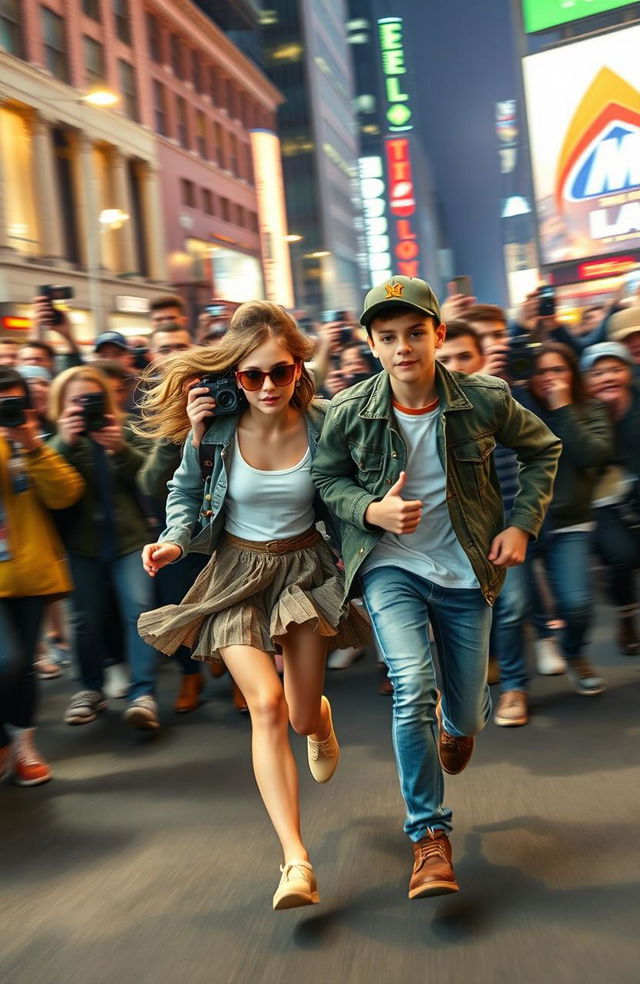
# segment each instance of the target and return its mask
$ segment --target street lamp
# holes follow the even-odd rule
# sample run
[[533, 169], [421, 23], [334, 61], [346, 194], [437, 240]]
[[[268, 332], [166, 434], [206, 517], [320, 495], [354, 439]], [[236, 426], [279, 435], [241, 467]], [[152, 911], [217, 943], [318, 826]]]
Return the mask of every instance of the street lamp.
[[90, 91], [81, 97], [79, 101], [91, 106], [103, 108], [110, 108], [117, 104], [120, 100], [120, 95], [109, 90], [100, 88], [97, 88]]

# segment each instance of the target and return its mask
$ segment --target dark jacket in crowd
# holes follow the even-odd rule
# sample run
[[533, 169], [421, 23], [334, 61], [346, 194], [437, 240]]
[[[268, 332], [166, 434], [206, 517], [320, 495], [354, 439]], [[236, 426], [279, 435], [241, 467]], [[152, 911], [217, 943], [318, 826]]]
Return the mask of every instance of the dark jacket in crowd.
[[579, 405], [575, 403], [555, 410], [547, 410], [525, 389], [519, 388], [514, 390], [514, 395], [517, 400], [540, 417], [553, 433], [561, 438], [563, 449], [559, 460], [553, 495], [547, 517], [546, 526], [551, 529], [559, 529], [588, 522], [592, 519], [591, 508], [594, 488], [601, 468], [612, 461], [613, 447], [613, 437], [610, 419], [606, 408], [600, 401], [588, 400]]

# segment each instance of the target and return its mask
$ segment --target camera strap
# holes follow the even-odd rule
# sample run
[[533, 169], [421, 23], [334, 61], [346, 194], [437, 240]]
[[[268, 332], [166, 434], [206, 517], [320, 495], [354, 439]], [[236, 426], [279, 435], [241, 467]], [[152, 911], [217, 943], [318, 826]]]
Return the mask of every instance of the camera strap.
[[203, 482], [210, 478], [212, 474], [215, 455], [217, 445], [209, 443], [201, 443], [198, 448], [200, 468]]

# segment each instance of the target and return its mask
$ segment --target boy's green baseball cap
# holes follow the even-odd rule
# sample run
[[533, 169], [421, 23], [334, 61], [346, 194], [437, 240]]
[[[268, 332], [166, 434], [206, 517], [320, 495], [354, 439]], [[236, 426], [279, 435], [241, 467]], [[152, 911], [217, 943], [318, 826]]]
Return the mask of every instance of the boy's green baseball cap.
[[359, 322], [367, 328], [372, 319], [384, 308], [394, 305], [404, 306], [418, 311], [435, 319], [439, 325], [441, 320], [439, 304], [434, 292], [428, 283], [421, 279], [397, 275], [374, 287], [368, 292], [365, 298], [363, 311]]

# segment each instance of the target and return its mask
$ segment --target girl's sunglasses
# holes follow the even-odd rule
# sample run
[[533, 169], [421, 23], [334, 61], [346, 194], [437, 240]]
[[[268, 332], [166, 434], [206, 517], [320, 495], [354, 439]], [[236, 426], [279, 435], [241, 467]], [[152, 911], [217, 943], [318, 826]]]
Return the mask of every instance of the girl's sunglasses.
[[236, 372], [236, 377], [242, 388], [248, 391], [257, 391], [262, 388], [267, 377], [270, 379], [274, 386], [279, 387], [283, 387], [289, 385], [294, 379], [297, 363], [277, 365], [267, 372], [256, 369], [250, 369]]

